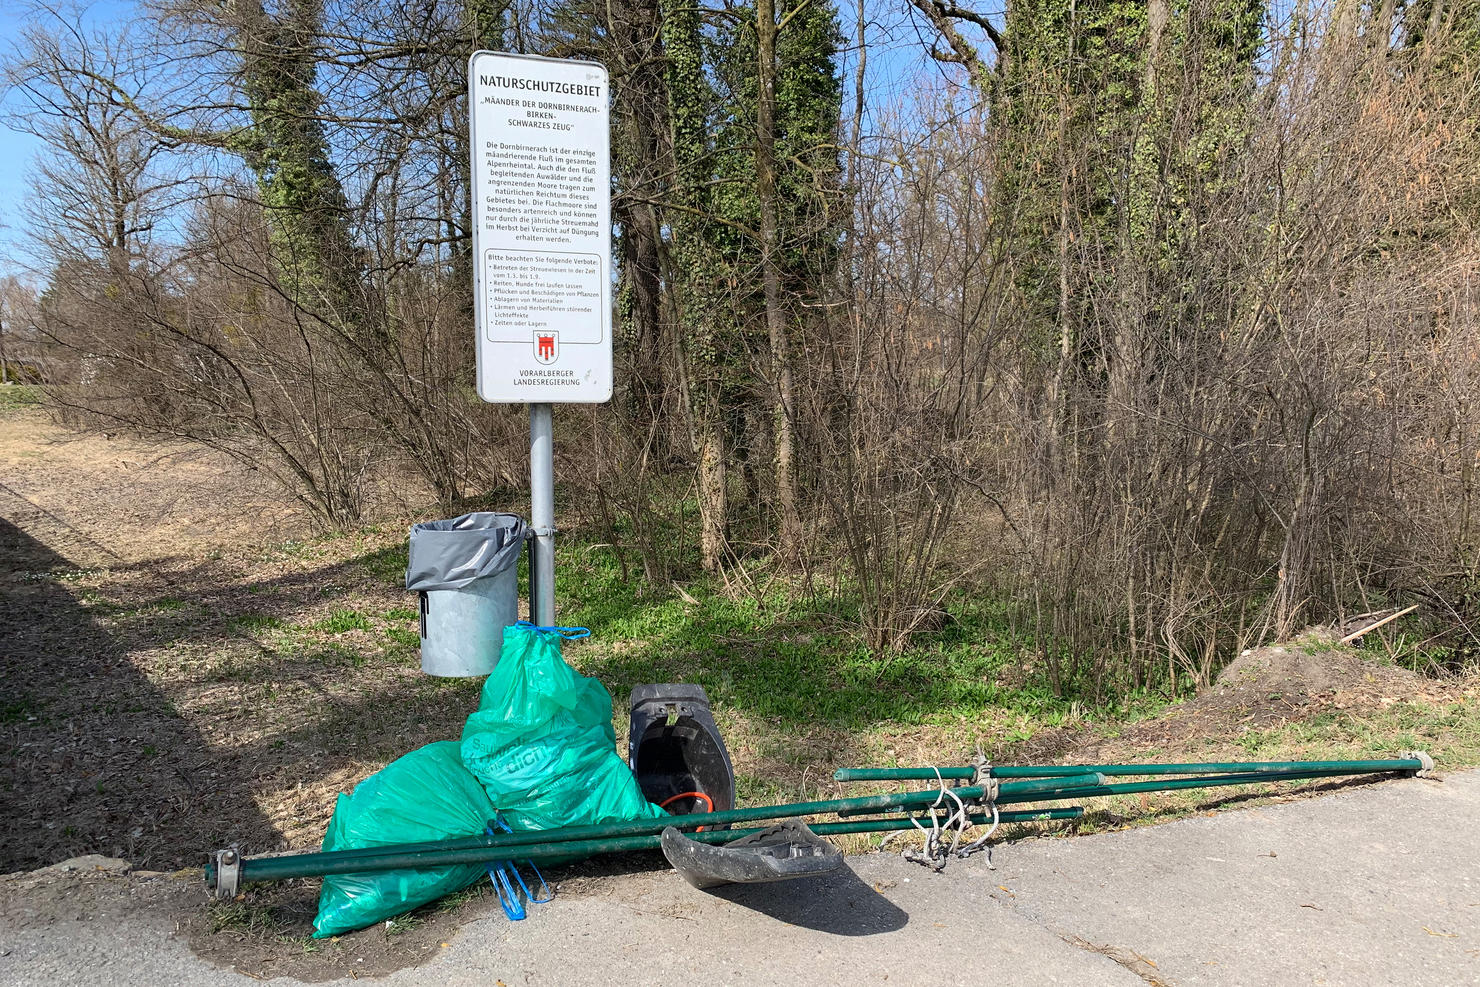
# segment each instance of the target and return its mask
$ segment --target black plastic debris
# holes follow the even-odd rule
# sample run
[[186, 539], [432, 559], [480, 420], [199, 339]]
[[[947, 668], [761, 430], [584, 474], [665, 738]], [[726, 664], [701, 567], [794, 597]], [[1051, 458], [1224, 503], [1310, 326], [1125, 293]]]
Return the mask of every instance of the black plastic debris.
[[729, 810], [734, 807], [735, 785], [733, 769], [725, 746], [711, 714], [705, 689], [694, 684], [649, 684], [634, 688], [630, 698], [629, 764], [646, 799], [677, 815]]
[[837, 847], [814, 833], [800, 819], [790, 819], [762, 831], [721, 846], [713, 846], [695, 842], [673, 827], [666, 828], [661, 836], [662, 851], [669, 862], [693, 887], [704, 889], [730, 883], [763, 883], [825, 874], [843, 866], [843, 855]]

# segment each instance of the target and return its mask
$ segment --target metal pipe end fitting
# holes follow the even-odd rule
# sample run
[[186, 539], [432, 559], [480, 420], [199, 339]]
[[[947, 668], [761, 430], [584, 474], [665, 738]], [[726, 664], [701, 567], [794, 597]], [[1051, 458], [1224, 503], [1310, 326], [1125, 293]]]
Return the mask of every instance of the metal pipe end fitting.
[[1410, 751], [1399, 754], [1402, 759], [1419, 760], [1422, 766], [1419, 770], [1410, 773], [1415, 777], [1425, 778], [1432, 777], [1435, 770], [1435, 763], [1430, 755], [1423, 751]]
[[213, 869], [215, 879], [212, 889], [213, 895], [218, 899], [232, 899], [238, 894], [241, 880], [242, 857], [235, 847], [217, 851], [214, 855], [214, 867], [207, 870], [209, 874]]

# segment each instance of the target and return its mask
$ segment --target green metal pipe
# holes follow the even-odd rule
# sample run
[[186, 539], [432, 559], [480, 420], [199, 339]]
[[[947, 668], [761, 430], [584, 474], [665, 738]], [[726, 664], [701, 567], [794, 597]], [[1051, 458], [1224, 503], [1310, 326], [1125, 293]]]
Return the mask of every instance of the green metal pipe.
[[[1091, 769], [1110, 776], [1136, 776], [1141, 775], [1250, 773], [1281, 774], [1290, 772], [1327, 771], [1335, 773], [1358, 774], [1422, 770], [1424, 764], [1416, 759], [1388, 759], [1378, 760], [1254, 762], [1219, 762], [1200, 764], [1179, 764], [1151, 765], [1117, 764]], [[1012, 777], [1038, 777], [1016, 774]]]
[[[1113, 776], [1146, 776], [1176, 774], [1210, 774], [1259, 772], [1274, 773], [1314, 770], [1331, 770], [1350, 774], [1421, 770], [1423, 766], [1418, 759], [1387, 759], [1383, 760], [1242, 762], [1216, 762], [1161, 764], [1052, 765], [1044, 766], [992, 766], [991, 775], [1000, 779], [1062, 777], [1092, 772]], [[932, 780], [936, 779], [936, 768], [842, 768], [834, 773], [835, 780], [843, 782], [863, 781]], [[976, 778], [976, 768], [953, 766], [938, 769], [941, 779], [970, 781]]]
[[[936, 770], [929, 768], [841, 768], [834, 771], [834, 780], [841, 782], [870, 781], [922, 780], [934, 780], [937, 776]], [[939, 777], [944, 780], [972, 781], [976, 776], [976, 769], [971, 767], [944, 767], [939, 769]]]
[[1010, 782], [998, 785], [999, 795], [1015, 795], [1029, 794], [1091, 784], [1103, 783], [1104, 776], [1098, 772], [1087, 771], [1067, 776], [1048, 777], [1017, 782]]
[[[1089, 798], [1125, 794], [1253, 784], [1267, 784], [1278, 781], [1311, 780], [1348, 776], [1352, 773], [1332, 769], [1322, 771], [1263, 773], [1248, 773], [1188, 778], [1163, 779], [1140, 782], [1116, 783], [1081, 788], [1055, 794], [1042, 800], [1054, 798]], [[1370, 774], [1375, 772], [1357, 772], [1357, 774]]]
[[[1045, 793], [1066, 791], [1084, 787], [1105, 784], [1105, 776], [1098, 773], [1082, 773], [1066, 777], [1056, 777], [1037, 779], [999, 785], [999, 795], [996, 801], [1005, 804], [1026, 801], [1037, 801]], [[929, 805], [941, 801], [949, 806], [955, 804], [943, 798], [938, 789], [932, 792], [915, 793], [919, 796], [918, 801], [906, 803], [911, 806]], [[836, 810], [840, 818], [879, 811], [875, 809], [845, 809]], [[980, 793], [982, 788], [948, 789], [957, 792], [963, 800], [967, 797], [963, 793], [969, 791]]]
[[[541, 843], [600, 841], [660, 833], [671, 825], [680, 829], [807, 815], [824, 815], [839, 811], [878, 812], [904, 805], [930, 804], [941, 795], [937, 788], [928, 792], [905, 792], [894, 795], [872, 795], [818, 802], [794, 802], [788, 805], [766, 805], [650, 820], [634, 820], [627, 823], [609, 823], [598, 826], [577, 826], [493, 836], [469, 836], [451, 841], [390, 846], [368, 846], [362, 849], [338, 849], [322, 855], [328, 861], [367, 860], [389, 854], [495, 848], [499, 846], [531, 846]], [[1067, 783], [1092, 784], [1104, 782], [1103, 776], [1086, 774], [1071, 778], [1024, 781], [999, 786], [998, 804], [1039, 801], [1042, 792], [1070, 787]], [[286, 877], [308, 876], [295, 873], [276, 873], [279, 866], [271, 861], [291, 860], [304, 854], [287, 857], [242, 858], [241, 880], [280, 880]], [[954, 790], [963, 801], [981, 798], [981, 788], [969, 787]], [[357, 866], [325, 873], [353, 873], [364, 868]]]
[[[1307, 771], [1255, 772], [1225, 775], [1152, 780], [1140, 782], [1127, 782], [1068, 788], [1031, 795], [1013, 796], [1012, 802], [1034, 801], [1053, 801], [1061, 799], [1079, 799], [1114, 795], [1250, 784], [1267, 784], [1279, 781], [1310, 780], [1349, 776], [1353, 773], [1337, 769]], [[933, 797], [899, 807], [899, 811], [911, 812], [920, 810], [935, 801]], [[1356, 772], [1360, 774], [1370, 774], [1375, 772]], [[1004, 800], [999, 798], [997, 803], [1002, 804]]]
[[[242, 882], [360, 873], [513, 860], [561, 860], [614, 852], [656, 849], [661, 845], [659, 834], [612, 838], [554, 842], [499, 847], [469, 846], [456, 848], [416, 849], [405, 847], [382, 847], [377, 855], [353, 858], [341, 853], [313, 853], [243, 859]], [[911, 829], [914, 825], [909, 818], [886, 818], [810, 825], [811, 830], [821, 836]], [[1010, 823], [1078, 818], [1083, 815], [1083, 807], [1071, 807], [999, 812], [999, 823]], [[722, 844], [764, 831], [764, 827], [738, 830], [717, 830], [686, 834], [690, 839], [707, 844]], [[990, 824], [990, 814], [972, 815], [973, 824]]]

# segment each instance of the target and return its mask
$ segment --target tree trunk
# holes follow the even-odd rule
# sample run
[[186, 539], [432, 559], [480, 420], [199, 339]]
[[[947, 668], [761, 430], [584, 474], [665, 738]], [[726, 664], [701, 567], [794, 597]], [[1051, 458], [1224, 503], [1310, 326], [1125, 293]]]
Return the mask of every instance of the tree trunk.
[[757, 132], [755, 159], [761, 228], [762, 268], [766, 318], [771, 354], [774, 409], [776, 488], [780, 519], [780, 553], [785, 560], [796, 560], [800, 554], [801, 528], [795, 467], [794, 415], [795, 405], [786, 314], [782, 296], [775, 154], [776, 132], [776, 45], [778, 33], [774, 0], [757, 0], [758, 75]]
[[685, 393], [689, 432], [698, 464], [698, 485], [702, 524], [701, 547], [704, 568], [714, 570], [722, 566], [727, 548], [728, 519], [727, 474], [728, 457], [722, 403], [729, 349], [728, 337], [734, 330], [714, 306], [721, 271], [707, 219], [710, 202], [707, 157], [707, 123], [712, 95], [706, 82], [697, 10], [692, 4], [674, 4], [663, 9], [662, 40], [665, 57], [664, 91], [672, 157], [672, 201], [680, 208], [667, 216], [672, 231], [666, 257], [667, 298], [671, 306], [670, 330], [680, 357], [679, 387]]
[[701, 559], [705, 570], [715, 571], [723, 564], [727, 543], [727, 523], [729, 515], [728, 495], [727, 453], [717, 385], [711, 383], [702, 386], [703, 396], [699, 399], [707, 405], [698, 415], [700, 426], [699, 496], [702, 522], [701, 545]]
[[655, 206], [647, 201], [658, 192], [663, 171], [666, 96], [661, 65], [662, 49], [659, 40], [660, 11], [656, 0], [613, 0], [609, 7], [611, 58], [620, 71], [615, 95], [616, 131], [613, 136], [620, 185], [639, 194], [618, 199], [615, 218], [621, 228], [623, 330], [631, 358], [629, 411], [643, 428], [659, 420], [667, 387], [662, 360], [661, 275], [659, 254], [662, 223]]
[[321, 97], [315, 88], [321, 9], [311, 0], [291, 0], [276, 17], [257, 0], [234, 6], [236, 44], [242, 61], [242, 85], [253, 127], [239, 149], [255, 175], [271, 222], [272, 250], [284, 291], [295, 304], [338, 326], [355, 326], [362, 320], [358, 250], [349, 227], [347, 201], [330, 155], [326, 131], [318, 114]]

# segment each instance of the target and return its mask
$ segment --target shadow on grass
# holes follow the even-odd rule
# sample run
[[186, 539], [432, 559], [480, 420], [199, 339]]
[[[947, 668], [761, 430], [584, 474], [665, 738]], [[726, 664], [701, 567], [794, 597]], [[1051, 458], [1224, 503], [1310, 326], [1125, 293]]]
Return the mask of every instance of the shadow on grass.
[[179, 716], [169, 699], [127, 660], [126, 651], [52, 573], [78, 570], [78, 565], [33, 538], [9, 521], [0, 517], [0, 594], [7, 617], [0, 624], [0, 872], [38, 867], [84, 853], [123, 855], [140, 867], [160, 869], [202, 864], [204, 851], [213, 846], [271, 841], [274, 830], [254, 804], [235, 751], [220, 749]]

